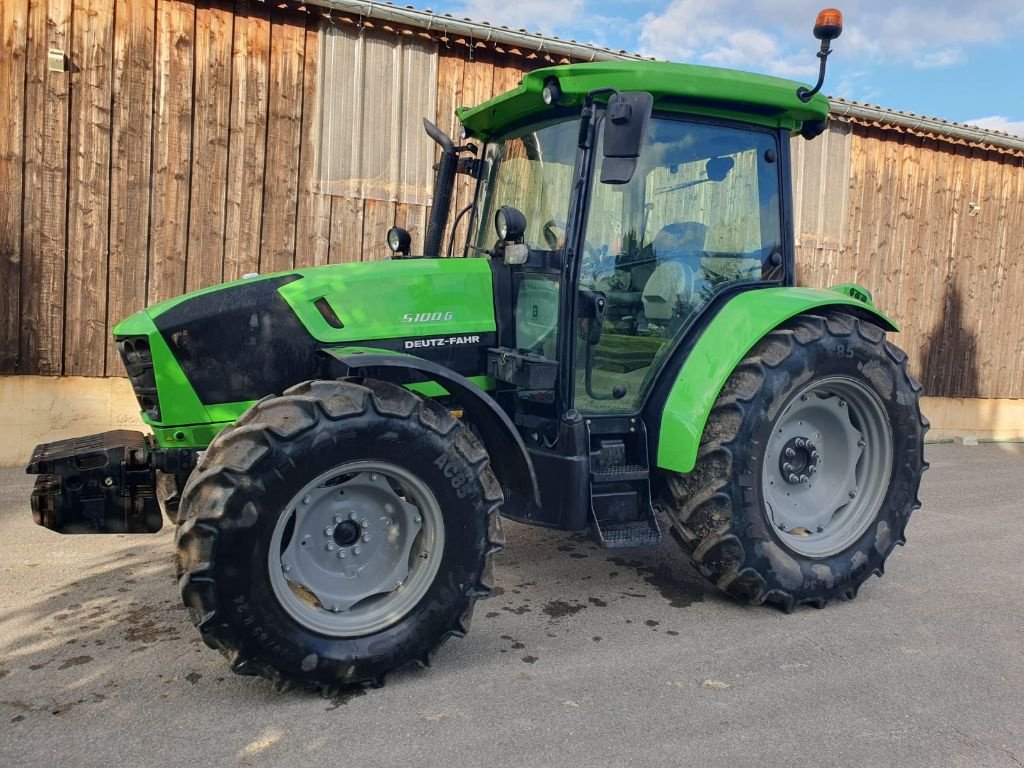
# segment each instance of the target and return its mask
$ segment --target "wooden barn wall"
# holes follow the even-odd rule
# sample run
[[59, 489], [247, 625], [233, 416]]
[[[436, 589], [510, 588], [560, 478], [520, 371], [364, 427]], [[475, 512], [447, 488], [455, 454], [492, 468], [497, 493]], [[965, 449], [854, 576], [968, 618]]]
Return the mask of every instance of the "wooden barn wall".
[[910, 356], [910, 367], [929, 395], [951, 397], [1024, 398], [1024, 239], [1024, 158], [889, 130], [832, 121], [829, 131], [811, 142], [794, 138], [795, 220], [798, 244], [798, 281], [818, 287], [857, 281], [872, 291], [877, 304], [902, 327], [895, 340]]
[[[420, 245], [430, 207], [421, 194], [323, 195], [319, 168], [322, 66], [320, 17], [254, 0], [187, 2], [180, 0], [0, 0], [0, 104], [11, 105], [0, 124], [0, 374], [122, 375], [109, 338], [116, 321], [150, 303], [249, 273], [382, 257], [384, 233], [393, 223], [407, 227]], [[816, 141], [793, 140], [799, 282], [815, 286], [860, 281], [904, 328], [898, 342], [910, 353], [912, 368], [932, 396], [1024, 398], [1024, 277], [1024, 162], [1022, 158], [835, 120]], [[434, 39], [417, 30], [385, 28], [335, 15], [330, 23], [346, 34], [415, 41], [436, 50], [435, 122], [452, 135], [458, 132], [453, 110], [512, 88], [525, 70], [552, 62], [542, 57], [462, 40]], [[69, 72], [51, 72], [46, 65], [49, 48], [67, 52]], [[463, 177], [456, 192], [455, 210], [469, 202], [470, 185]]]
[[[454, 107], [477, 103], [516, 85], [524, 70], [555, 63], [552, 59], [462, 40], [437, 40], [415, 30], [381, 27], [335, 15], [331, 19], [254, 0], [187, 2], [179, 0], [0, 0], [0, 104], [15, 105], [0, 121], [0, 374], [123, 375], [109, 332], [120, 319], [152, 303], [249, 273], [384, 257], [386, 229], [397, 223], [412, 231], [414, 249], [422, 244], [429, 206], [421, 194], [414, 205], [403, 194], [355, 196], [321, 194], [318, 173], [322, 22], [344, 35], [415, 41], [431, 47], [436, 61], [436, 113], [428, 115], [448, 131], [455, 130]], [[69, 72], [52, 72], [46, 67], [49, 48], [66, 51]], [[468, 201], [468, 185], [460, 180], [457, 204]]]

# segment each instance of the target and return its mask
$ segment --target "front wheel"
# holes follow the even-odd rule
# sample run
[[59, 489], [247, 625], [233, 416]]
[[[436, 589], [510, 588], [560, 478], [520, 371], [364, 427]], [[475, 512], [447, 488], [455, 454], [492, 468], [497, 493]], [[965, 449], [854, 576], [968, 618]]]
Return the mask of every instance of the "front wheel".
[[324, 688], [381, 682], [386, 673], [410, 663], [427, 664], [430, 655], [447, 637], [467, 632], [474, 602], [492, 589], [491, 556], [502, 544], [498, 510], [503, 496], [483, 448], [468, 430], [441, 407], [392, 384], [367, 382], [308, 382], [259, 403], [213, 441], [182, 494], [181, 511], [185, 519], [175, 542], [182, 597], [205, 641], [229, 657], [236, 672], [258, 674], [282, 685], [298, 684]]
[[905, 529], [912, 511], [920, 506], [917, 495], [924, 469], [923, 442], [927, 424], [919, 408], [920, 385], [906, 372], [906, 354], [886, 341], [883, 329], [839, 311], [824, 316], [802, 315], [767, 335], [736, 368], [712, 409], [694, 470], [686, 475], [671, 474], [663, 478], [663, 501], [681, 542], [690, 553], [699, 571], [731, 596], [749, 603], [773, 602], [788, 611], [800, 604], [822, 606], [833, 597], [853, 598], [861, 585], [872, 574], [880, 575], [894, 546], [905, 543]]

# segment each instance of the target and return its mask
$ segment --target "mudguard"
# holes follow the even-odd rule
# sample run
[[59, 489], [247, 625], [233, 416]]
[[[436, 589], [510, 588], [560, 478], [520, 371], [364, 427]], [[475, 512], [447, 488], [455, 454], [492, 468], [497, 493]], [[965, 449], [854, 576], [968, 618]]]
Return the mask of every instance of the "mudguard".
[[488, 452], [492, 458], [491, 465], [502, 485], [540, 506], [540, 493], [535, 470], [522, 438], [509, 417], [489, 395], [464, 376], [429, 360], [390, 351], [363, 347], [337, 347], [324, 349], [322, 353], [336, 360], [343, 368], [343, 375], [356, 375], [379, 379], [402, 385], [408, 385], [410, 372], [426, 377], [441, 387], [459, 402], [466, 416], [478, 429]]
[[[760, 289], [737, 294], [725, 304], [707, 325], [691, 349], [673, 381], [659, 413], [651, 413], [647, 423], [660, 424], [656, 439], [651, 440], [655, 453], [653, 463], [659, 468], [682, 473], [690, 472], [694, 467], [702, 435], [713, 404], [735, 368], [752, 348], [769, 332], [797, 314], [830, 307], [841, 309], [870, 320], [888, 331], [898, 331], [896, 325], [874, 307], [869, 292], [860, 286], [849, 284], [826, 290], [787, 287]], [[655, 401], [650, 404], [656, 408], [661, 404]]]

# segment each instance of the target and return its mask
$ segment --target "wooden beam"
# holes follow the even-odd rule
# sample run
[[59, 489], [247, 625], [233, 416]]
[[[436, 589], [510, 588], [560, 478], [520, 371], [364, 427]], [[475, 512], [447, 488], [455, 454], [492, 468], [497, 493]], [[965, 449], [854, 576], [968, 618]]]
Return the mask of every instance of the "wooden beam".
[[295, 19], [278, 11], [272, 17], [266, 172], [264, 177], [263, 220], [260, 253], [260, 271], [265, 273], [283, 271], [294, 267], [299, 174], [300, 146], [302, 139], [302, 111], [305, 28], [295, 23]]
[[68, 217], [64, 358], [65, 375], [100, 376], [104, 374], [106, 331], [110, 186], [112, 62], [114, 0], [74, 0], [72, 21], [71, 78], [70, 153]]
[[26, 82], [26, 64], [29, 11], [28, 0], [4, 0], [0, 5], [0, 40], [4, 54], [0, 59], [0, 104], [14, 106], [0, 123], [0, 374], [16, 373], [18, 369], [19, 355], [20, 291], [22, 252], [22, 206], [24, 162], [25, 114], [19, 107], [24, 104]]
[[66, 256], [69, 72], [48, 70], [48, 50], [70, 51], [71, 0], [30, 0], [28, 36], [25, 108], [25, 177], [21, 287], [20, 372], [42, 375], [61, 375], [63, 368], [64, 297]]
[[231, 63], [233, 39], [233, 11], [216, 4], [196, 6], [195, 79], [192, 156], [192, 176], [189, 219], [186, 289], [190, 291], [222, 282], [223, 275], [231, 85]]
[[116, 0], [113, 69], [113, 104], [111, 150], [110, 217], [106, 362], [106, 375], [124, 375], [124, 370], [109, 333], [125, 317], [143, 308], [146, 302], [151, 172], [156, 0]]
[[150, 249], [149, 260], [148, 302], [153, 303], [179, 295], [184, 291], [188, 242], [188, 217], [191, 180], [193, 71], [195, 7], [192, 3], [175, 0], [160, 0], [157, 17], [155, 84], [156, 90], [154, 119]]
[[329, 196], [319, 191], [319, 144], [321, 140], [320, 121], [320, 35], [319, 22], [315, 16], [310, 16], [305, 32], [305, 49], [303, 69], [303, 99], [295, 254], [295, 267], [319, 266], [328, 263], [331, 226], [331, 201]]
[[232, 84], [224, 261], [224, 280], [234, 280], [259, 269], [260, 232], [262, 220], [268, 103], [268, 77], [270, 46], [270, 18], [264, 5], [239, 0], [235, 5], [234, 39], [232, 57]]

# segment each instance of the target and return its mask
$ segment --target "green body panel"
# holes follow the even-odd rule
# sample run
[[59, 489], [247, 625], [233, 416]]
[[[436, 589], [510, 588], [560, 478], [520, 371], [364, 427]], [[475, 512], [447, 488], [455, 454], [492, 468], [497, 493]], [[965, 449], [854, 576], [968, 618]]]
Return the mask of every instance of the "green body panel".
[[709, 324], [688, 356], [673, 385], [661, 416], [656, 465], [663, 469], [685, 473], [693, 469], [703, 432], [712, 407], [726, 381], [743, 358], [768, 332], [787, 320], [801, 313], [828, 306], [846, 306], [871, 313], [886, 330], [898, 330], [891, 320], [876, 310], [869, 300], [859, 300], [849, 295], [851, 288], [867, 298], [867, 290], [858, 286], [847, 285], [831, 290], [800, 288], [769, 288], [741, 293], [727, 303]]
[[[282, 286], [277, 291], [317, 343], [341, 344], [495, 331], [491, 270], [485, 259], [464, 259], [415, 259], [352, 263], [301, 269], [213, 286], [159, 303], [128, 317], [114, 328], [114, 336], [145, 336], [149, 338], [162, 419], [156, 423], [142, 411], [142, 419], [153, 428], [157, 442], [164, 447], [203, 448], [222, 429], [237, 420], [256, 400], [224, 403], [203, 403], [153, 321], [169, 310], [195, 298], [255, 281], [296, 274], [302, 278]], [[409, 387], [431, 398], [447, 394], [441, 386], [428, 382]], [[315, 305], [323, 298], [343, 325], [342, 329], [332, 326]], [[469, 379], [482, 388], [493, 388], [494, 382], [481, 372]], [[374, 350], [393, 354], [394, 350]]]
[[458, 108], [456, 112], [463, 125], [477, 137], [486, 140], [530, 119], [537, 119], [554, 109], [543, 102], [542, 93], [545, 81], [556, 77], [563, 94], [559, 107], [580, 107], [587, 93], [595, 89], [612, 87], [620, 91], [647, 91], [655, 97], [655, 108], [742, 121], [763, 126], [795, 131], [806, 121], [825, 120], [829, 109], [828, 99], [819, 93], [805, 104], [797, 96], [798, 82], [763, 75], [710, 67], [663, 62], [646, 61], [642, 62], [601, 62], [565, 65], [539, 69], [524, 75], [519, 87], [473, 108]]
[[[418, 336], [495, 329], [490, 269], [485, 259], [468, 259], [411, 259], [350, 263], [300, 269], [227, 283], [186, 294], [149, 307], [142, 312], [153, 318], [188, 300], [255, 280], [298, 274], [303, 278], [282, 287], [279, 292], [314, 338], [321, 342], [336, 343], [406, 337], [413, 328]], [[405, 314], [432, 313], [441, 304], [452, 314], [452, 319], [410, 323], [404, 321]], [[331, 327], [313, 303], [323, 297], [346, 326], [340, 329]], [[121, 334], [122, 323], [113, 330], [115, 334]]]
[[148, 337], [152, 355], [157, 388], [160, 396], [162, 422], [155, 423], [142, 410], [141, 415], [144, 422], [154, 427], [165, 424], [176, 425], [201, 424], [212, 420], [206, 408], [197, 395], [164, 339], [155, 326], [148, 310], [143, 310], [125, 319], [113, 328], [114, 336], [143, 335]]

